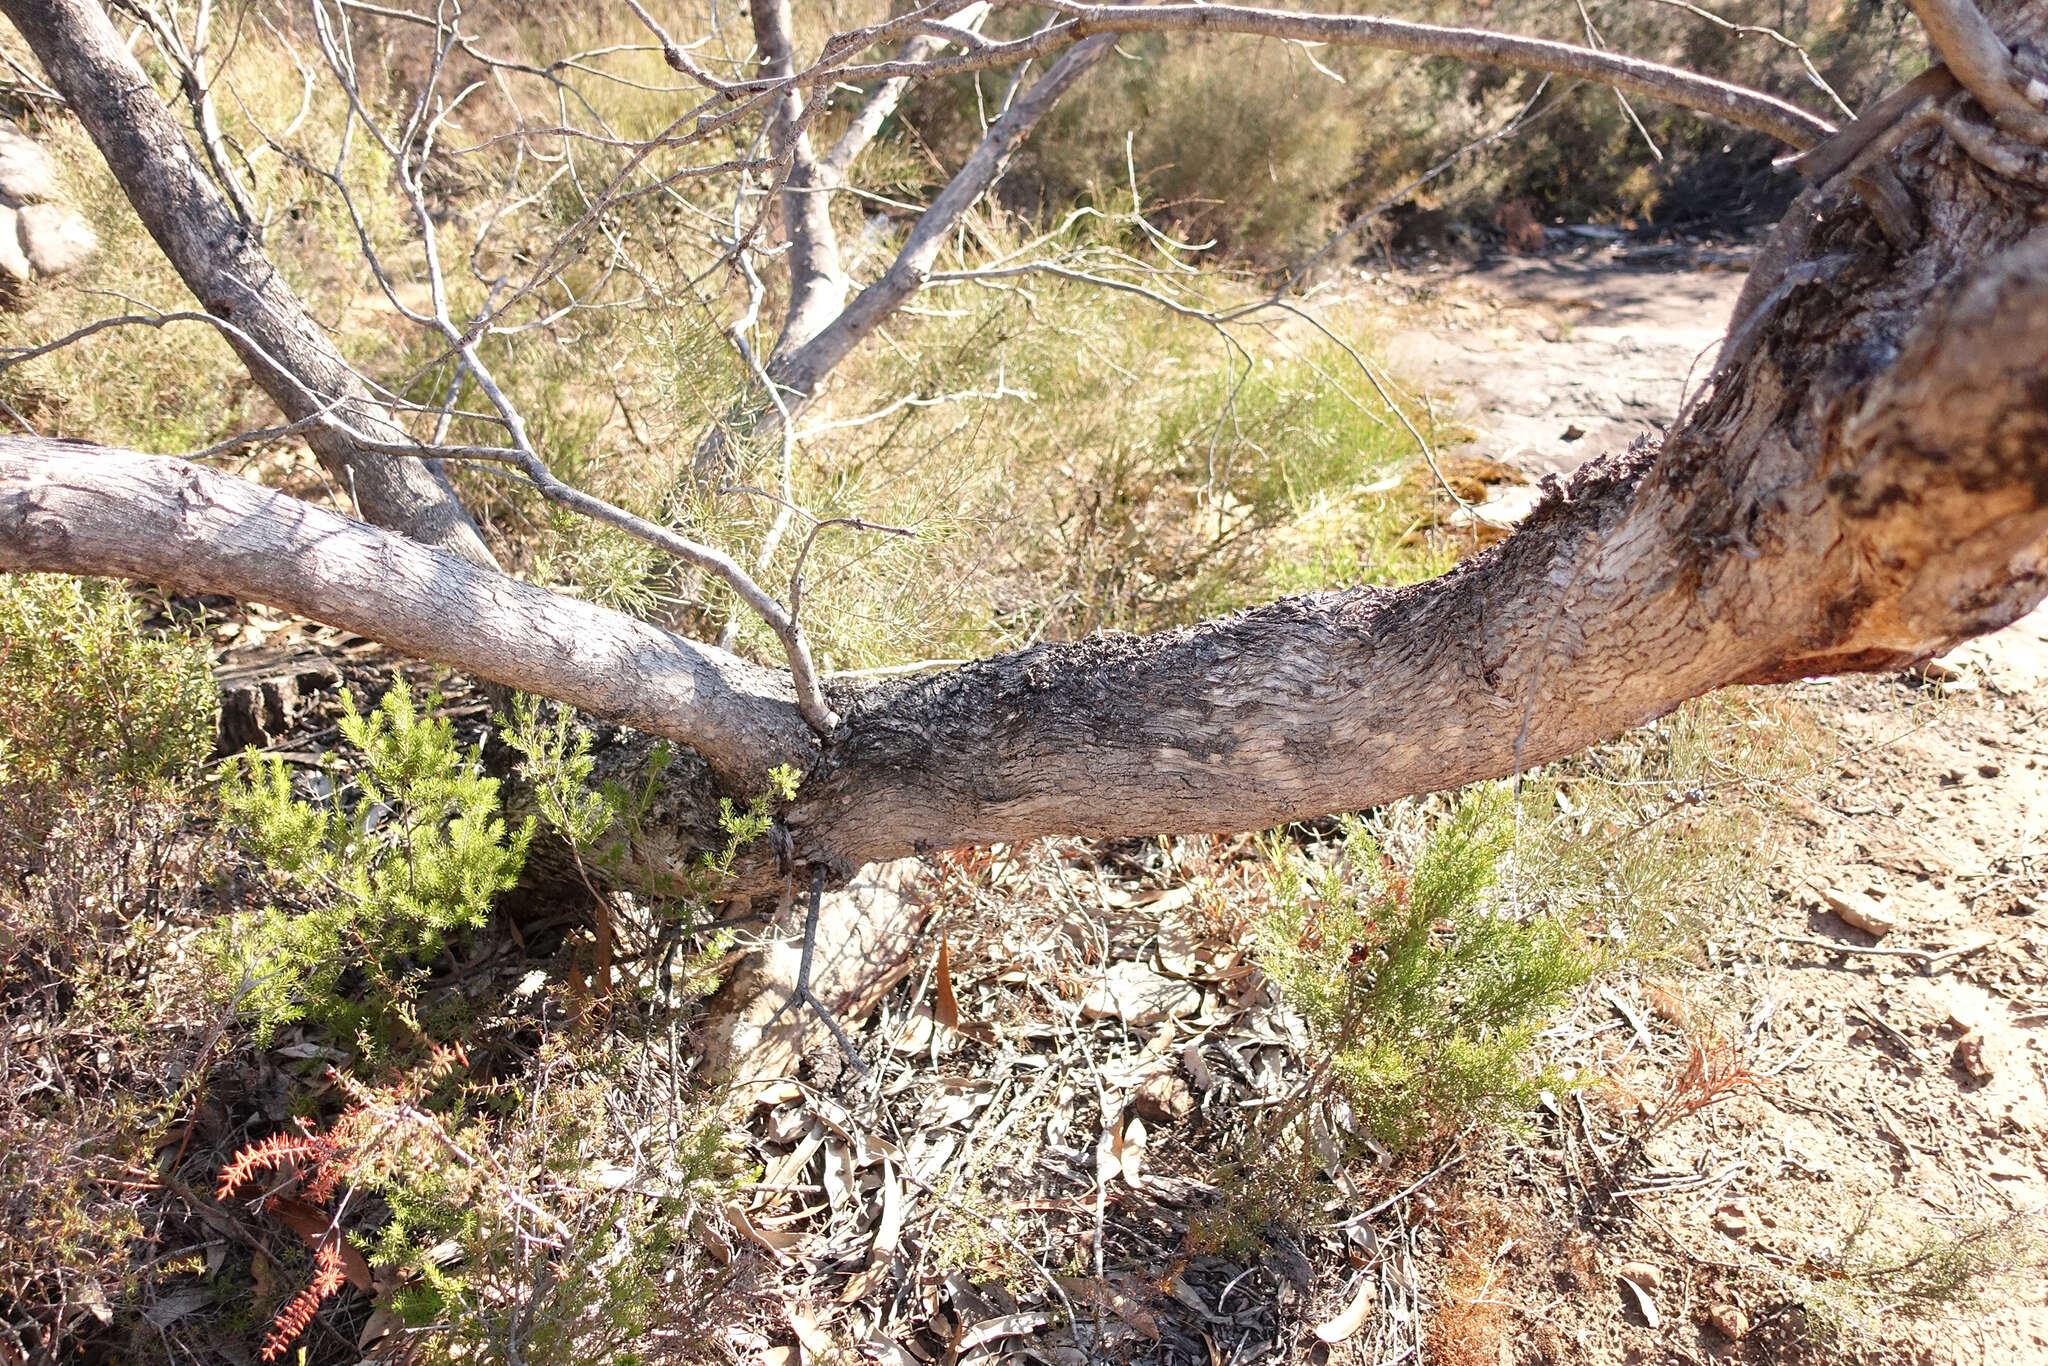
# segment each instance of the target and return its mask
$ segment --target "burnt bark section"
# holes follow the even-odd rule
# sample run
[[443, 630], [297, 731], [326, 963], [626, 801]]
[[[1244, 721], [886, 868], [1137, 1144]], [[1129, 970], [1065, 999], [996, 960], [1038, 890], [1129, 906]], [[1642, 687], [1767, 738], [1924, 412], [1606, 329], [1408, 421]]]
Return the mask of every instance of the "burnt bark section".
[[[2000, 176], [1922, 120], [1802, 197], [1772, 254], [1783, 271], [1736, 330], [1747, 339], [1665, 440], [1596, 463], [1551, 493], [1518, 534], [1436, 581], [1392, 591], [1366, 588], [1298, 598], [1177, 633], [1043, 646], [942, 674], [841, 695], [845, 724], [821, 745], [800, 722], [781, 676], [590, 605], [558, 597], [232, 479], [174, 461], [47, 442], [0, 441], [0, 567], [116, 574], [253, 597], [695, 747], [736, 796], [760, 792], [768, 765], [790, 761], [808, 773], [777, 850], [743, 872], [734, 894], [785, 885], [778, 854], [845, 869], [915, 851], [1062, 833], [1104, 836], [1254, 828], [1516, 772], [1597, 742], [1720, 685], [1900, 666], [2014, 619], [2048, 593], [2048, 245], [2042, 188]], [[680, 820], [670, 848], [658, 832], [634, 851], [644, 867], [672, 869], [691, 852]], [[1897, 198], [1907, 196], [1921, 226], [1909, 242], [1897, 234]], [[1893, 183], [1880, 210], [1860, 198], [1876, 170]]]
[[1594, 464], [1552, 495], [1515, 536], [1430, 584], [1300, 598], [1168, 636], [1053, 645], [874, 690], [846, 704], [846, 729], [789, 818], [800, 852], [849, 864], [920, 850], [1060, 833], [1106, 836], [1258, 827], [1510, 773], [1568, 754], [1724, 684], [1899, 667], [2013, 620], [2048, 593], [2048, 230], [2033, 228], [2039, 193], [1997, 178], [1930, 127], [1903, 141], [1890, 167], [1927, 222], [1913, 247], [1894, 245], [1853, 186], [1823, 187], [1781, 231], [1805, 239], [1795, 265], [1820, 265], [1775, 304], [1754, 345], [1663, 442]]
[[[225, 334], [252, 378], [294, 423], [328, 414], [381, 442], [407, 439], [306, 311], [219, 189], [203, 172], [177, 121], [117, 34], [97, 0], [0, 0], [0, 6], [97, 145], [144, 225], [204, 309], [236, 330]], [[329, 425], [308, 429], [307, 441], [339, 488], [352, 497], [366, 519], [486, 566], [496, 563], [439, 468], [426, 462], [367, 449]]]

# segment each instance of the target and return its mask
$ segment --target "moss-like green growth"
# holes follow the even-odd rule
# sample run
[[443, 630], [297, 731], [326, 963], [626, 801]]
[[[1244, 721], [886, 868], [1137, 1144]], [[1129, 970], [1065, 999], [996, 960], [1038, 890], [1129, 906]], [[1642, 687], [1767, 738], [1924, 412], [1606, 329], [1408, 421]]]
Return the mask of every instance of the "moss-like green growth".
[[[450, 935], [481, 925], [495, 896], [515, 884], [533, 832], [532, 820], [510, 829], [501, 813], [498, 780], [483, 775], [478, 752], [457, 747], [450, 722], [415, 708], [407, 688], [398, 684], [367, 717], [345, 696], [342, 735], [358, 754], [357, 768], [324, 772], [329, 797], [316, 802], [295, 795], [289, 770], [280, 759], [248, 756], [227, 770], [220, 789], [225, 807], [243, 824], [250, 849], [305, 900], [296, 912], [274, 906], [227, 922], [217, 948], [260, 1038], [284, 1023], [312, 1015], [334, 1025], [368, 1024], [405, 1005], [409, 979], [442, 952]], [[345, 993], [342, 979], [353, 971], [362, 982]]]

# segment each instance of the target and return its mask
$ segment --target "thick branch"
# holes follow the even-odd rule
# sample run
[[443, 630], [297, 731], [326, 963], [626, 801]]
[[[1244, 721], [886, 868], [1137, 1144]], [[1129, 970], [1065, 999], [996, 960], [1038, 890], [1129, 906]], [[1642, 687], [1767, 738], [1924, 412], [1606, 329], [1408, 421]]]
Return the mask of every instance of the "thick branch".
[[2003, 177], [1952, 144], [1938, 123], [1908, 122], [1864, 150], [1925, 219], [1912, 239], [1891, 235], [1852, 184], [1814, 184], [1796, 210], [1780, 284], [1755, 305], [1752, 338], [1663, 443], [1597, 463], [1548, 498], [1518, 534], [1439, 580], [1400, 590], [1357, 589], [1287, 601], [1182, 632], [1044, 646], [938, 675], [838, 695], [845, 725], [819, 746], [771, 677], [730, 658], [181, 463], [39, 443], [0, 444], [0, 566], [121, 574], [258, 597], [696, 746], [740, 785], [778, 760], [810, 772], [788, 821], [797, 858], [849, 866], [920, 849], [1066, 833], [1105, 835], [1255, 828], [1517, 771], [1574, 751], [1724, 684], [1898, 667], [2017, 618], [2048, 590], [2048, 253], [2040, 186]]
[[1812, 354], [1796, 349], [1812, 389], [1788, 395], [1788, 354], [1765, 354], [1669, 443], [1591, 465], [1508, 541], [1427, 585], [1313, 595], [1169, 635], [1053, 645], [874, 690], [847, 709], [845, 733], [789, 818], [800, 853], [857, 864], [903, 853], [1060, 833], [1102, 836], [1257, 828], [1516, 772], [1584, 748], [1721, 685], [1898, 667], [2015, 619], [2048, 593], [2048, 397], [2037, 359], [2048, 352], [2048, 231], [1999, 256], [1899, 341], [1896, 362], [1870, 383], [1855, 382], [1869, 362], [1839, 320]]
[[0, 437], [0, 569], [115, 576], [259, 601], [374, 638], [410, 655], [447, 664], [501, 684], [565, 701], [594, 716], [692, 746], [738, 792], [766, 791], [768, 769], [781, 762], [806, 770], [816, 761], [817, 738], [797, 712], [786, 677], [615, 612], [553, 593], [258, 486], [182, 460], [40, 438]]
[[2041, 99], [2030, 99], [2029, 80], [2015, 65], [2009, 48], [1971, 0], [1908, 0], [1934, 46], [1953, 75], [2007, 131], [2039, 140], [2048, 136], [2048, 113], [2043, 112]]
[[[12, 21], [93, 139], [145, 226], [206, 311], [235, 325], [229, 340], [259, 386], [295, 422], [329, 410], [359, 430], [388, 431], [394, 441], [405, 439], [278, 273], [218, 188], [201, 169], [178, 124], [95, 0], [0, 0], [0, 10]], [[310, 426], [306, 438], [330, 474], [370, 520], [487, 566], [493, 560], [438, 467], [366, 449], [332, 426]]]
[[1143, 8], [1073, 3], [1069, 0], [1010, 0], [1010, 4], [1053, 9], [1072, 17], [1026, 37], [988, 45], [956, 56], [918, 63], [888, 62], [854, 66], [820, 65], [794, 78], [803, 85], [884, 79], [897, 76], [939, 77], [1042, 57], [1092, 35], [1143, 31], [1241, 34], [1392, 50], [1551, 73], [1594, 81], [1692, 109], [1774, 136], [1802, 151], [1834, 133], [1834, 125], [1785, 100], [1685, 70], [1596, 49], [1478, 29], [1455, 28], [1370, 16], [1327, 15], [1226, 5], [1177, 4]]

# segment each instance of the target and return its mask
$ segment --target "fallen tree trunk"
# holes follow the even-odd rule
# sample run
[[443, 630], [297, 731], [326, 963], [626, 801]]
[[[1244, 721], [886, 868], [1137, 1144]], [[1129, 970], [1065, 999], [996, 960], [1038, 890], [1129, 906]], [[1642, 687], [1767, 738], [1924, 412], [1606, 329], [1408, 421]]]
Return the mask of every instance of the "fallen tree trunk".
[[[1434, 582], [1396, 590], [1360, 589], [1289, 600], [1180, 633], [1051, 645], [876, 689], [845, 707], [845, 728], [789, 818], [799, 850], [849, 862], [1059, 833], [1104, 836], [1255, 829], [1516, 772], [1580, 750], [1725, 684], [1901, 667], [2017, 618], [2048, 592], [2048, 381], [2048, 234], [2038, 234], [1983, 266], [1901, 341], [1834, 326], [1804, 343], [1790, 334], [1672, 439], [1593, 464], [1548, 497], [1513, 537]], [[1797, 373], [1860, 364], [1880, 345], [1897, 355], [1877, 383], [1789, 387]]]
[[[2038, 153], [2002, 145], [1942, 85], [1857, 136], [1849, 162], [1807, 190], [1761, 259], [1717, 373], [1665, 439], [1594, 463], [1548, 496], [1516, 535], [1432, 583], [1295, 598], [1184, 631], [1041, 646], [931, 676], [834, 694], [844, 724], [821, 740], [801, 721], [785, 675], [186, 462], [26, 437], [0, 440], [0, 567], [116, 575], [261, 600], [693, 747], [729, 795], [753, 796], [778, 762], [807, 773], [781, 832], [744, 860], [728, 895], [802, 887], [805, 864], [848, 876], [867, 863], [921, 851], [1059, 833], [1106, 836], [1257, 828], [1515, 772], [1586, 747], [1721, 685], [1900, 667], [2017, 618], [2048, 593], [2048, 242]], [[822, 1033], [816, 1020], [788, 1011], [794, 953], [763, 953], [739, 970], [708, 1032], [716, 1064], [742, 1076], [782, 1074]], [[850, 1019], [902, 970], [920, 914], [913, 899], [834, 898], [812, 991]], [[623, 875], [673, 876], [707, 836], [707, 787], [676, 775], [673, 823], [636, 839]], [[651, 741], [629, 737], [604, 758], [620, 771]]]
[[[2036, 227], [2048, 186], [2024, 147], [2005, 147], [1944, 89], [1905, 109], [1838, 174], [1812, 187], [1780, 228], [1711, 384], [1663, 440], [1596, 462], [1549, 496], [1516, 535], [1430, 584], [1310, 595], [1175, 633], [1041, 646], [932, 676], [835, 694], [843, 725], [818, 741], [798, 718], [785, 679], [716, 651], [183, 462], [26, 438], [0, 442], [0, 567], [120, 575], [264, 600], [694, 747], [734, 795], [759, 793], [768, 766], [793, 762], [807, 777], [777, 839], [743, 867], [734, 892], [784, 887], [808, 863], [847, 874], [869, 862], [924, 850], [1061, 833], [1105, 836], [1256, 828], [1515, 772], [1585, 747], [1722, 685], [1899, 667], [2017, 618], [2048, 589], [2048, 230]], [[640, 867], [671, 872], [689, 849], [636, 847]]]
[[732, 791], [755, 790], [769, 765], [791, 762], [809, 775], [786, 819], [797, 860], [852, 869], [907, 853], [1062, 833], [1101, 836], [1258, 828], [1512, 773], [1588, 746], [1725, 684], [1900, 667], [2023, 615], [2048, 587], [2048, 231], [2036, 231], [1987, 260], [1932, 270], [1934, 298], [1907, 329], [1887, 309], [1795, 300], [1767, 342], [1669, 440], [1595, 463], [1551, 493], [1515, 536], [1428, 584], [1308, 595], [1179, 632], [1040, 646], [941, 674], [837, 694], [845, 724], [821, 743], [804, 728], [781, 676], [622, 615], [541, 590], [188, 462], [32, 438], [0, 438], [0, 567], [117, 575], [261, 600], [696, 748]]

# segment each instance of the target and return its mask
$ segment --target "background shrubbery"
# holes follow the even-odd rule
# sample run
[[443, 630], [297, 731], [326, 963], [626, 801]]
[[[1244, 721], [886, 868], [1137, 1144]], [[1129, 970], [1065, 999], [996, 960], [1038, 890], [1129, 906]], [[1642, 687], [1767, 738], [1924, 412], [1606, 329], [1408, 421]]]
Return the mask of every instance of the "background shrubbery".
[[[1147, 36], [1123, 40], [1116, 59], [1073, 93], [1024, 151], [1007, 193], [1013, 206], [1037, 209], [1124, 192], [1134, 171], [1144, 198], [1181, 236], [1254, 266], [1292, 265], [1320, 243], [1328, 229], [1507, 120], [1536, 96], [1542, 77], [1438, 59], [1235, 40], [1195, 44]], [[1552, 80], [1529, 126], [1501, 149], [1466, 160], [1395, 215], [1418, 245], [1441, 245], [1443, 225], [1460, 219], [1483, 232], [1502, 203], [1527, 200], [1541, 220], [1748, 227], [1774, 220], [1797, 187], [1768, 167], [1779, 150], [1769, 139], [1638, 97], [1622, 101], [1607, 87]], [[1482, 6], [1408, 0], [1396, 4], [1332, 8], [1588, 43], [1589, 21], [1601, 47], [1692, 68], [1789, 98], [1839, 123], [1845, 117], [1790, 50], [1759, 28], [1807, 46], [1815, 73], [1855, 110], [1925, 66], [1924, 44], [1899, 0], [1738, 0], [1697, 10], [1665, 0], [1609, 0], [1580, 7], [1543, 0], [1499, 0]], [[955, 143], [973, 129], [972, 84], [921, 97], [949, 103], [930, 120]]]

